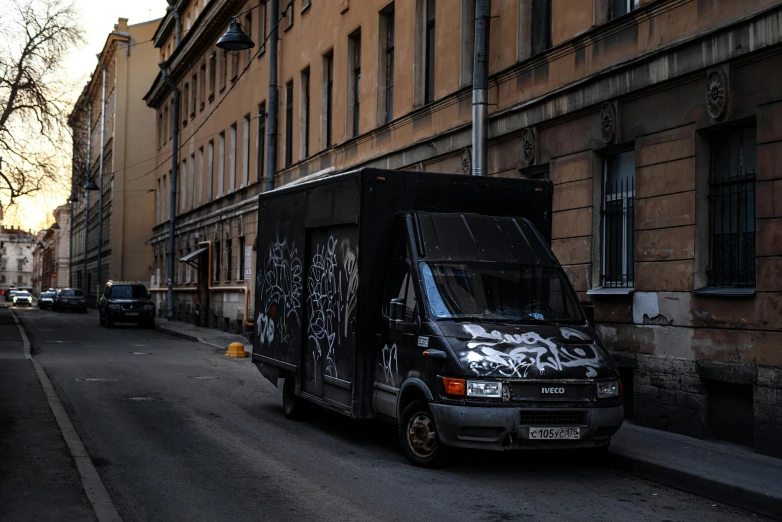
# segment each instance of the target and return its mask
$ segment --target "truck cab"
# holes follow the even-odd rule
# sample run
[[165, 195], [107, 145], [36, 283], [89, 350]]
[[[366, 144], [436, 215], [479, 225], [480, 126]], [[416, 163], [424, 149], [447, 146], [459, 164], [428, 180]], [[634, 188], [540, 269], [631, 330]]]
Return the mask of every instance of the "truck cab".
[[527, 219], [464, 213], [411, 212], [396, 216], [385, 271], [383, 300], [376, 340], [377, 354], [374, 388], [374, 408], [379, 415], [398, 422], [400, 442], [409, 460], [420, 466], [435, 465], [441, 460], [442, 446], [497, 450], [532, 448], [607, 448], [611, 437], [622, 423], [621, 387], [615, 366], [587, 319], [567, 277], [541, 235]]

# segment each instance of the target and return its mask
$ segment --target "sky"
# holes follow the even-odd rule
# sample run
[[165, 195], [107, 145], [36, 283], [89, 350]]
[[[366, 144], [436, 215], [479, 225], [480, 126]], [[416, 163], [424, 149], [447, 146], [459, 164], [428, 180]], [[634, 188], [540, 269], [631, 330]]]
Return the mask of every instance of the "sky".
[[[167, 0], [73, 0], [80, 12], [80, 20], [85, 33], [86, 44], [74, 50], [63, 65], [68, 79], [79, 83], [73, 98], [76, 99], [97, 63], [96, 55], [101, 51], [107, 37], [120, 17], [129, 18], [129, 24], [141, 23], [161, 17], [165, 14]], [[25, 229], [40, 230], [54, 224], [53, 210], [58, 206], [64, 204], [69, 194], [54, 188], [31, 197], [20, 199], [18, 209], [6, 215], [3, 225], [20, 225]]]

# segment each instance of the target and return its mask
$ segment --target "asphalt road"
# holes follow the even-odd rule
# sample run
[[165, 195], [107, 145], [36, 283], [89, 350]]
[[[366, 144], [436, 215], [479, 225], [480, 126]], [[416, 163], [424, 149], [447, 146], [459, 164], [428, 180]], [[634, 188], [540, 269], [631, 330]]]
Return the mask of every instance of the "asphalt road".
[[396, 446], [395, 429], [379, 423], [359, 422], [326, 413], [304, 422], [287, 421], [282, 414], [280, 391], [264, 379], [248, 360], [230, 360], [210, 347], [131, 326], [102, 329], [94, 312], [84, 315], [24, 309], [16, 310], [30, 336], [34, 353], [50, 377], [124, 520], [196, 521], [287, 520], [556, 520], [711, 521], [761, 518], [711, 501], [619, 473], [572, 454], [534, 453], [492, 454], [479, 452], [459, 453], [457, 463], [436, 472], [409, 466]]

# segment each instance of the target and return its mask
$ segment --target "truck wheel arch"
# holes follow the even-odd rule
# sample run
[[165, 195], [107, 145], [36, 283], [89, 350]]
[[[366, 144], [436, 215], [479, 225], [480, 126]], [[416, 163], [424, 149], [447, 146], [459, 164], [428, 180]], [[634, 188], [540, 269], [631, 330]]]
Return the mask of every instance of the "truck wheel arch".
[[433, 396], [427, 385], [419, 379], [412, 376], [404, 381], [400, 389], [399, 398], [397, 402], [397, 413], [396, 418], [400, 420], [402, 412], [407, 405], [416, 400], [421, 400], [427, 402], [433, 401]]

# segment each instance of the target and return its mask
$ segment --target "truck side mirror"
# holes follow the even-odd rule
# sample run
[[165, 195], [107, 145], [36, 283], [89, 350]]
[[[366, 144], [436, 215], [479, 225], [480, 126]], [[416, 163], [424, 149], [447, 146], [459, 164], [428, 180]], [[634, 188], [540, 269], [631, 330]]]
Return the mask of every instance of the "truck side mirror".
[[590, 325], [593, 325], [595, 316], [594, 311], [594, 306], [591, 302], [587, 301], [582, 301], [580, 304], [585, 314], [587, 321]]
[[391, 322], [400, 322], [404, 321], [406, 308], [405, 305], [404, 300], [400, 298], [391, 299], [389, 307], [389, 318]]

